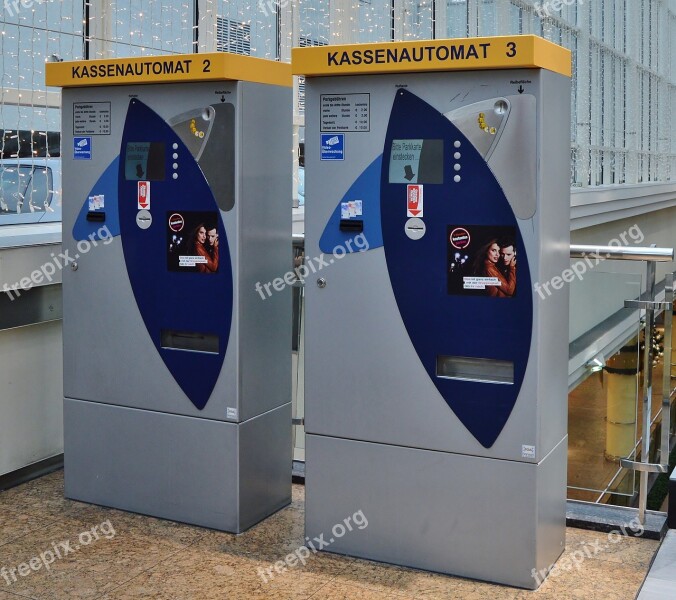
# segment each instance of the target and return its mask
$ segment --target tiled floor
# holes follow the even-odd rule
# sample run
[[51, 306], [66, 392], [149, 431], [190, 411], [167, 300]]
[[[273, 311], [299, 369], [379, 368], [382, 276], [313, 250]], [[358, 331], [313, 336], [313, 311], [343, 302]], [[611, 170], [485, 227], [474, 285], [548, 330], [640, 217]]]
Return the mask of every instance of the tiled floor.
[[[240, 537], [64, 500], [62, 471], [0, 494], [0, 568], [12, 569], [57, 547], [63, 558], [55, 560], [47, 571], [44, 566], [23, 576], [16, 572], [16, 582], [4, 571], [11, 584], [0, 577], [0, 600], [37, 599], [167, 600], [258, 599], [414, 599], [557, 599], [634, 599], [659, 543], [649, 540], [622, 538], [611, 544], [606, 534], [568, 529], [566, 558], [579, 560], [579, 568], [559, 569], [535, 593], [326, 554], [311, 556], [304, 567], [299, 566], [264, 583], [258, 573], [297, 549], [303, 542], [304, 487], [294, 486], [294, 503]], [[99, 525], [99, 540], [81, 536]], [[72, 549], [66, 556], [63, 546], [70, 540]], [[559, 564], [573, 565], [571, 560]]]

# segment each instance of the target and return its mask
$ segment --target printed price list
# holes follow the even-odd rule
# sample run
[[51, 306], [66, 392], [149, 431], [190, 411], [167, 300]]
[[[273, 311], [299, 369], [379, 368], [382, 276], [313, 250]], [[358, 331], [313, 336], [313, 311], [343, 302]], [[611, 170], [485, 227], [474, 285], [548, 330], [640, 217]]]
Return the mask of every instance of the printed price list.
[[321, 95], [321, 132], [370, 132], [370, 94], [366, 93]]
[[75, 103], [73, 107], [73, 132], [74, 136], [90, 135], [111, 135], [111, 102], [92, 102], [90, 103]]

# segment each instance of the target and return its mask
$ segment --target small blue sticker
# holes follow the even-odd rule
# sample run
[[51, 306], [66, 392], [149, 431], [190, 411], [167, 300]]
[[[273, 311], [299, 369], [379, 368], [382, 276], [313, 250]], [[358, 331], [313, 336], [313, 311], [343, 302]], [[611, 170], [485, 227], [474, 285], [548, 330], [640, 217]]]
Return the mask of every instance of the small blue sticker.
[[73, 158], [76, 160], [92, 160], [92, 137], [73, 137], [73, 145], [74, 151]]
[[321, 134], [321, 160], [345, 160], [345, 134]]

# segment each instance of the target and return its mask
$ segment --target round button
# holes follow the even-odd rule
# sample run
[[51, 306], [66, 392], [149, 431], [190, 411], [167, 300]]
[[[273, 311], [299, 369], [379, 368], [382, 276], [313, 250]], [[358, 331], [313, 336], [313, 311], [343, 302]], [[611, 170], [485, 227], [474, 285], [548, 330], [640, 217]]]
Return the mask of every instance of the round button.
[[174, 150], [177, 150], [178, 148], [178, 144], [176, 143], [174, 143], [172, 147], [173, 147]]
[[175, 160], [178, 159], [179, 156], [178, 153], [174, 153], [173, 155], [173, 159]]
[[178, 163], [174, 163], [173, 165], [173, 169], [176, 170], [177, 170], [179, 166]]
[[458, 160], [461, 158], [461, 153], [459, 152], [455, 152], [454, 157], [457, 161]]
[[460, 148], [461, 144], [462, 143], [458, 140], [457, 139], [454, 143], [454, 147], [456, 148]]
[[149, 228], [152, 224], [152, 216], [149, 210], [142, 210], [137, 213], [136, 221], [137, 225], [140, 229], [145, 230]]
[[454, 178], [454, 182], [459, 183], [461, 180], [461, 176], [459, 175], [455, 175]]
[[461, 169], [461, 165], [459, 164], [455, 164], [454, 166], [454, 170], [456, 171], [460, 171]]
[[179, 176], [178, 173], [174, 173], [173, 175], [173, 179], [176, 180], [180, 177]]
[[421, 239], [425, 235], [426, 231], [426, 226], [423, 220], [419, 218], [411, 218], [406, 222], [405, 227], [405, 232], [407, 236], [410, 239], [415, 241]]

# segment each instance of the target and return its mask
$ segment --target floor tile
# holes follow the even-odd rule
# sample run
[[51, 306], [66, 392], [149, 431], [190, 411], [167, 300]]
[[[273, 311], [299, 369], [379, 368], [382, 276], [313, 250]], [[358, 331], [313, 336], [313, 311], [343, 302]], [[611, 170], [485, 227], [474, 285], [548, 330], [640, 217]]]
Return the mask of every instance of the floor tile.
[[80, 534], [97, 526], [100, 537], [51, 565], [19, 578], [4, 590], [0, 584], [0, 600], [36, 599], [41, 600], [127, 600], [150, 599], [167, 600], [254, 599], [385, 599], [540, 600], [594, 599], [613, 600], [634, 599], [659, 543], [647, 540], [614, 536], [612, 543], [606, 534], [575, 529], [567, 529], [567, 549], [554, 572], [536, 593], [326, 553], [316, 554], [305, 546], [304, 521], [304, 488], [294, 484], [292, 504], [241, 535], [228, 534], [63, 499], [63, 472], [59, 472], [0, 494], [0, 567], [15, 567], [52, 548], [52, 542], [68, 541], [78, 545]]
[[[23, 576], [15, 570], [10, 592], [41, 598], [57, 599], [64, 598], [94, 598], [178, 552], [184, 546], [159, 542], [152, 538], [117, 531], [115, 536], [102, 535], [96, 540], [89, 536], [93, 527], [101, 524], [94, 522], [86, 522], [64, 516], [60, 521], [30, 533], [0, 548], [0, 567], [15, 569], [34, 560], [36, 569]], [[43, 552], [48, 561], [54, 555], [54, 560], [47, 568], [37, 560]], [[69, 552], [63, 548], [69, 544]]]
[[647, 570], [659, 545], [658, 541], [626, 536], [619, 533], [608, 534], [600, 532], [577, 530], [570, 528], [567, 533], [566, 546], [566, 554], [576, 561], [592, 559], [609, 561], [624, 564], [630, 564], [640, 566]]
[[518, 600], [570, 600], [574, 599], [597, 600], [634, 600], [646, 574], [646, 569], [637, 565], [624, 565], [609, 561], [589, 559], [576, 566], [569, 562], [559, 561], [557, 569], [552, 572], [539, 589], [533, 592], [523, 591], [517, 596]]
[[45, 521], [27, 513], [21, 511], [19, 506], [17, 511], [11, 510], [4, 507], [0, 509], [0, 546], [7, 544], [18, 538], [23, 536], [34, 530], [45, 526]]
[[316, 592], [311, 598], [311, 600], [390, 600], [394, 599], [399, 600], [414, 600], [415, 596], [400, 595], [389, 592], [381, 592], [376, 590], [332, 581]]
[[335, 581], [344, 584], [368, 589], [384, 594], [395, 594], [430, 600], [453, 598], [475, 599], [491, 597], [497, 600], [514, 600], [517, 596], [520, 590], [466, 579], [378, 563], [370, 561], [357, 560], [336, 577]]
[[257, 599], [270, 598], [304, 599], [309, 597], [329, 582], [328, 578], [292, 569], [286, 573], [264, 581], [257, 570], [263, 568], [264, 564], [254, 559], [235, 556], [203, 548], [196, 544], [111, 591], [102, 600], [131, 600], [151, 598], [178, 600], [205, 600], [229, 598]]

